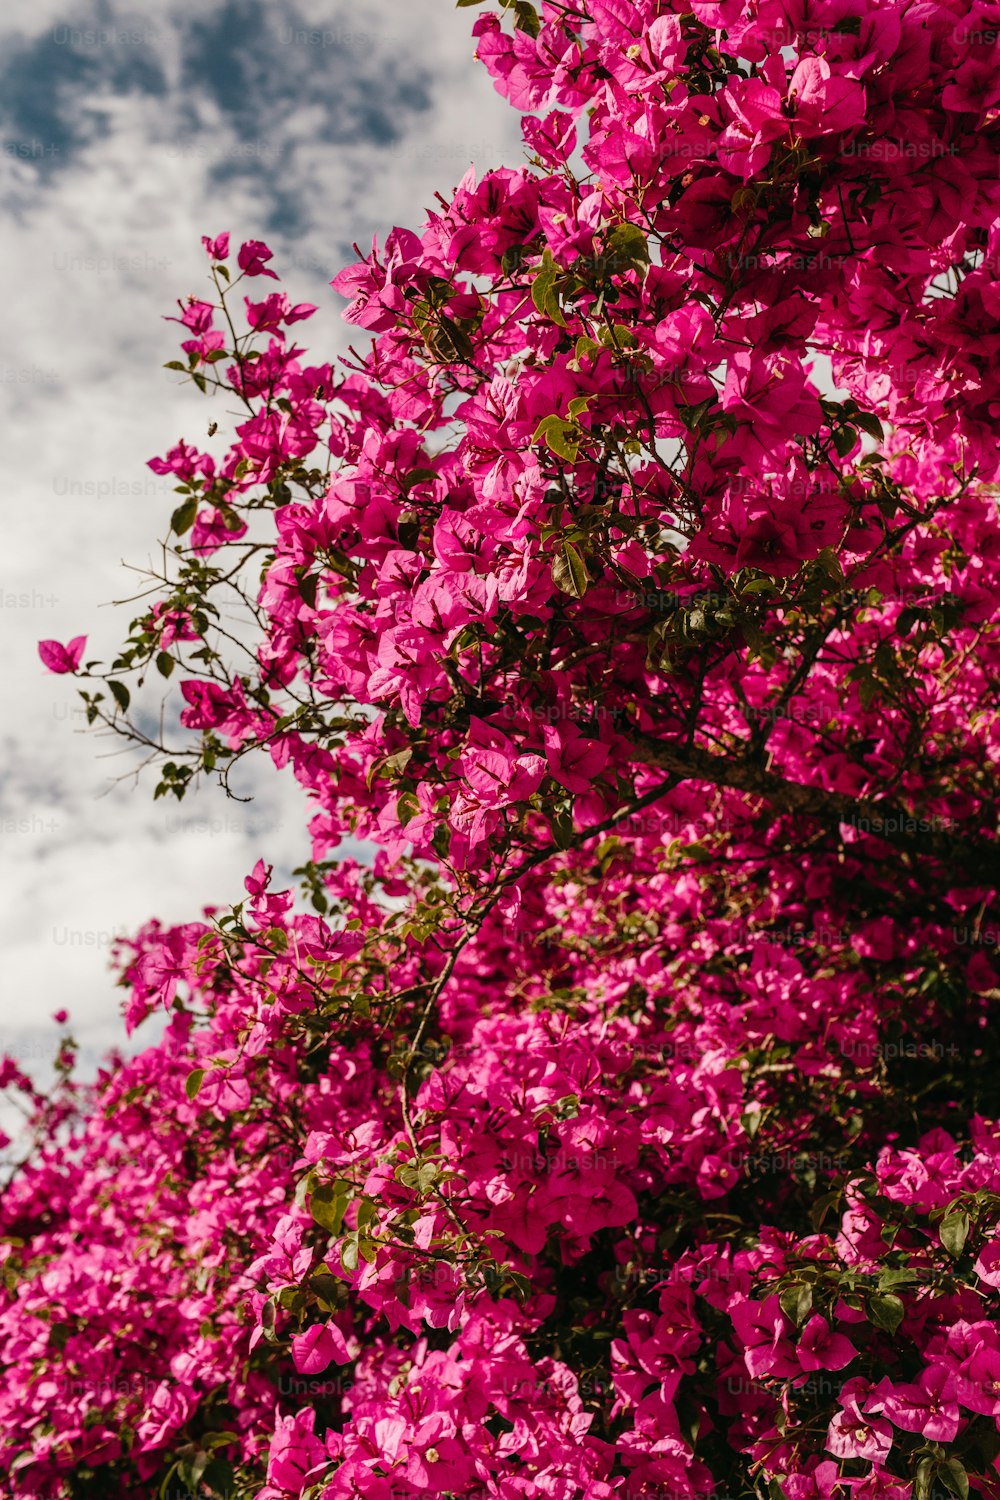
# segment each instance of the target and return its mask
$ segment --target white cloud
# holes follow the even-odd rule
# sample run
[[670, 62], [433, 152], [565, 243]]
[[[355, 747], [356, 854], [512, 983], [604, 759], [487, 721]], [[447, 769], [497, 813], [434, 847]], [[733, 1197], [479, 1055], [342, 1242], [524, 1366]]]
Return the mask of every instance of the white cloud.
[[[176, 353], [177, 326], [161, 321], [179, 296], [204, 289], [203, 232], [269, 239], [294, 299], [315, 301], [322, 310], [308, 327], [310, 347], [326, 356], [346, 350], [350, 332], [339, 320], [340, 301], [327, 285], [355, 239], [362, 245], [397, 224], [419, 225], [437, 190], [446, 194], [468, 169], [520, 160], [518, 121], [471, 58], [470, 16], [432, 0], [368, 0], [363, 11], [326, 1], [269, 8], [264, 32], [255, 6], [183, 0], [140, 13], [122, 6], [65, 8], [48, 0], [7, 0], [0, 35], [18, 67], [37, 70], [3, 124], [5, 339], [0, 397], [5, 437], [0, 456], [5, 541], [0, 572], [0, 657], [6, 686], [0, 779], [4, 964], [0, 1039], [36, 1070], [55, 1033], [51, 1012], [68, 1008], [90, 1073], [100, 1049], [121, 1038], [117, 993], [107, 971], [109, 936], [150, 919], [194, 920], [205, 904], [239, 900], [243, 876], [260, 854], [287, 871], [306, 856], [305, 799], [289, 777], [261, 764], [250, 782], [258, 799], [247, 808], [209, 786], [177, 806], [151, 802], [152, 782], [105, 789], [130, 763], [104, 757], [114, 747], [81, 733], [74, 685], [42, 671], [36, 640], [89, 634], [88, 654], [107, 659], [124, 635], [130, 614], [104, 606], [136, 589], [123, 560], [141, 565], [153, 555], [175, 500], [170, 485], [152, 475], [145, 462], [183, 436], [202, 444], [216, 410], [160, 367]], [[237, 107], [207, 71], [237, 67], [260, 93]], [[206, 56], [203, 27], [212, 27], [225, 56]], [[386, 116], [406, 132], [379, 145]], [[128, 28], [146, 28], [147, 41], [126, 39]]]

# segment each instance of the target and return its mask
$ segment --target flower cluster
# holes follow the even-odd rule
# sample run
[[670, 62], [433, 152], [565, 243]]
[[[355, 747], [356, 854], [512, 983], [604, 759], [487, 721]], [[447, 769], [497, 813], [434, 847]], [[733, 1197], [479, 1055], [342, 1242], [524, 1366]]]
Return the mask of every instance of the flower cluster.
[[[205, 237], [212, 294], [180, 305], [181, 374], [243, 412], [217, 450], [179, 441], [150, 466], [177, 481], [164, 576], [110, 665], [85, 660], [86, 638], [39, 647], [47, 669], [79, 678], [88, 717], [153, 750], [166, 797], [263, 750], [309, 794], [311, 849], [299, 900], [259, 861], [238, 907], [169, 929], [152, 922], [117, 954], [128, 1030], [164, 1011], [164, 1038], [82, 1089], [65, 1066], [49, 1099], [9, 1063], [0, 1085], [23, 1094], [34, 1134], [0, 1201], [0, 1476], [15, 1496], [379, 1500], [426, 1494], [499, 1500], [912, 1499], [1000, 1495], [1000, 1055], [995, 1023], [1000, 871], [990, 767], [1000, 753], [995, 313], [1000, 282], [1000, 57], [994, 1], [587, 0], [587, 5], [511, 0], [475, 22], [478, 56], [522, 118], [528, 164], [468, 175], [417, 231], [399, 225], [334, 279], [360, 346], [337, 367], [295, 342], [315, 309], [280, 289], [266, 244]], [[177, 674], [181, 740], [154, 745], [139, 722], [140, 695]], [[370, 863], [344, 858], [346, 839], [367, 841]]]

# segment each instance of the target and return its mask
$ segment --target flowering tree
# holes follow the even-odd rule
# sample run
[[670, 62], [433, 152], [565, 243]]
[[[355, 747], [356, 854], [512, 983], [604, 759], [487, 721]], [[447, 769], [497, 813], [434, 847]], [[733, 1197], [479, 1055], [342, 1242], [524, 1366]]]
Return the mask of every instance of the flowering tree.
[[[306, 354], [293, 327], [315, 311], [279, 290], [266, 245], [207, 238], [212, 295], [181, 305], [183, 374], [244, 410], [222, 455], [181, 442], [150, 466], [178, 481], [164, 571], [112, 664], [86, 661], [86, 640], [41, 645], [49, 669], [79, 675], [89, 717], [147, 746], [166, 796], [263, 750], [307, 787], [314, 809], [301, 904], [258, 862], [240, 907], [168, 930], [153, 922], [119, 953], [128, 1030], [165, 1007], [165, 1038], [84, 1089], [70, 1074], [47, 1100], [8, 1061], [2, 1083], [27, 1095], [36, 1142], [3, 1194], [0, 1469], [10, 1494], [43, 1497], [556, 1497], [891, 1497], [1000, 1495], [1000, 1110], [998, 849], [990, 767], [1000, 738], [997, 609], [1000, 345], [1000, 7], [995, 0], [568, 0], [504, 0], [505, 15], [477, 16], [478, 56], [522, 118], [529, 164], [467, 177], [418, 232], [398, 227], [334, 280], [350, 322], [374, 336], [341, 370]], [[131, 693], [176, 672], [184, 702], [175, 744], [150, 739]], [[348, 835], [378, 847], [370, 867], [338, 857]]]

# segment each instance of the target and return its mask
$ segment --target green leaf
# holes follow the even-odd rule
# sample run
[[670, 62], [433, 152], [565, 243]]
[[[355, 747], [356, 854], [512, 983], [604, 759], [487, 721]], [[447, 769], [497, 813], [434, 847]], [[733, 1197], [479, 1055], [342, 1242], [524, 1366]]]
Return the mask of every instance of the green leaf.
[[837, 429], [833, 434], [833, 445], [839, 457], [845, 457], [852, 451], [857, 440], [857, 432], [853, 427], [845, 426]]
[[573, 836], [573, 823], [572, 810], [561, 808], [553, 813], [550, 817], [550, 824], [556, 848], [567, 849], [572, 846]]
[[573, 543], [565, 541], [553, 561], [551, 570], [553, 582], [563, 592], [575, 598], [582, 598], [587, 591], [590, 580], [584, 559]]
[[901, 1299], [893, 1293], [871, 1295], [868, 1300], [868, 1308], [869, 1320], [877, 1327], [891, 1334], [895, 1334], [901, 1323], [906, 1309]]
[[531, 295], [533, 304], [538, 312], [561, 328], [566, 328], [566, 321], [560, 305], [557, 286], [563, 275], [562, 269], [555, 261], [550, 250], [546, 249], [543, 255], [542, 265], [531, 282]]
[[529, 0], [501, 0], [505, 8], [513, 9], [515, 16], [515, 27], [533, 37], [538, 37], [541, 27], [541, 23], [534, 7]]
[[123, 712], [128, 710], [130, 702], [130, 695], [129, 690], [125, 684], [116, 680], [111, 680], [108, 684], [111, 693], [119, 707]]
[[402, 749], [375, 761], [367, 774], [366, 780], [369, 789], [376, 778], [387, 776], [402, 776], [412, 758], [413, 752], [413, 746], [407, 746]]
[[853, 421], [861, 430], [881, 443], [884, 442], [885, 435], [881, 422], [874, 414], [861, 411], [853, 413]]
[[277, 1306], [275, 1298], [269, 1297], [261, 1307], [260, 1320], [265, 1339], [272, 1344], [277, 1342], [276, 1328]]
[[628, 223], [616, 227], [608, 238], [607, 247], [608, 255], [612, 262], [621, 262], [621, 266], [612, 265], [612, 274], [622, 274], [626, 269], [644, 270], [650, 263], [648, 243], [642, 229], [636, 224]]
[[200, 1440], [207, 1449], [214, 1449], [242, 1442], [239, 1434], [229, 1431], [223, 1431], [208, 1434]]
[[956, 1259], [960, 1257], [966, 1242], [970, 1225], [969, 1215], [963, 1211], [950, 1211], [942, 1220], [939, 1227], [939, 1238], [943, 1247]]
[[913, 1493], [914, 1500], [929, 1500], [932, 1492], [935, 1467], [935, 1459], [929, 1455], [920, 1460], [915, 1470]]
[[964, 1466], [960, 1459], [956, 1457], [950, 1457], [940, 1464], [937, 1472], [937, 1476], [942, 1484], [953, 1494], [959, 1497], [959, 1500], [968, 1500], [969, 1488], [968, 1476]]
[[813, 1288], [808, 1282], [794, 1284], [784, 1289], [779, 1295], [779, 1306], [797, 1328], [804, 1324], [812, 1309], [813, 1301]]
[[434, 482], [438, 477], [437, 471], [427, 467], [417, 467], [403, 475], [400, 482], [403, 493], [408, 497], [413, 488], [419, 484]]
[[431, 353], [442, 363], [466, 362], [472, 364], [475, 358], [475, 348], [469, 336], [458, 323], [442, 314], [436, 327], [429, 331], [425, 341]]
[[880, 684], [869, 672], [858, 680], [859, 701], [864, 712], [870, 709], [878, 697], [880, 690]]
[[417, 1185], [419, 1191], [424, 1195], [431, 1190], [439, 1175], [439, 1168], [435, 1162], [424, 1162], [419, 1169]]
[[189, 530], [195, 521], [198, 505], [198, 498], [194, 496], [186, 500], [176, 508], [172, 515], [170, 524], [171, 530], [178, 535], [183, 535]]
[[532, 442], [544, 441], [551, 451], [557, 456], [572, 464], [576, 462], [579, 448], [579, 430], [573, 422], [565, 420], [556, 414], [551, 414], [540, 422], [533, 435]]
[[156, 667], [161, 676], [165, 678], [169, 678], [176, 664], [175, 660], [167, 651], [159, 651], [156, 657]]
[[841, 1195], [840, 1189], [836, 1189], [825, 1193], [815, 1200], [810, 1211], [810, 1222], [813, 1229], [818, 1232], [827, 1215], [839, 1202]]
[[200, 1485], [200, 1481], [209, 1462], [209, 1454], [201, 1449], [196, 1449], [190, 1456], [186, 1455], [178, 1464], [178, 1475], [187, 1486], [192, 1494], [196, 1493]]
[[838, 583], [843, 583], [845, 577], [841, 563], [836, 551], [831, 545], [821, 549], [816, 559], [816, 563], [820, 566], [827, 577]]
[[886, 1269], [881, 1273], [878, 1283], [878, 1291], [883, 1292], [891, 1291], [894, 1287], [918, 1284], [919, 1276], [913, 1271], [906, 1269]]
[[314, 1188], [310, 1195], [310, 1211], [315, 1222], [331, 1234], [339, 1234], [341, 1229], [348, 1202], [347, 1194], [341, 1188], [338, 1192], [334, 1184], [324, 1183]]
[[193, 1101], [197, 1096], [200, 1090], [205, 1074], [206, 1069], [200, 1068], [196, 1068], [189, 1073], [185, 1082], [185, 1094], [189, 1101]]

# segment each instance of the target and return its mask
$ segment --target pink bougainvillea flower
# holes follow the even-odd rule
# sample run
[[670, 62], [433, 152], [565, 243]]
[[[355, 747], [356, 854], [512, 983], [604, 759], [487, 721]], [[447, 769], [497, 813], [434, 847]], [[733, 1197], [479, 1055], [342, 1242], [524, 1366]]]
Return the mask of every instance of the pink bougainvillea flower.
[[796, 1349], [797, 1356], [803, 1370], [840, 1370], [850, 1363], [858, 1351], [845, 1335], [832, 1331], [825, 1318], [815, 1314], [804, 1325]]
[[954, 1379], [954, 1397], [961, 1406], [971, 1411], [990, 1416], [1000, 1415], [1000, 1349], [980, 1346], [963, 1363], [960, 1370]]
[[[228, 279], [229, 235], [204, 238], [207, 289], [177, 304], [175, 373], [212, 396], [211, 450], [181, 439], [150, 460], [169, 536], [119, 655], [99, 677], [107, 719], [145, 740], [161, 770], [155, 852], [170, 870], [213, 865], [208, 832], [234, 832], [260, 852], [235, 905], [125, 939], [62, 928], [57, 944], [112, 948], [128, 1033], [146, 1023], [146, 1042], [75, 1078], [71, 1037], [59, 1031], [52, 1087], [0, 1056], [0, 1092], [28, 1127], [4, 1158], [0, 1216], [0, 1495], [239, 1493], [265, 1500], [398, 1500], [414, 1495], [570, 1500], [745, 1494], [749, 1477], [795, 1500], [907, 1500], [925, 1453], [939, 1486], [990, 1492], [990, 1432], [1000, 1417], [1000, 1120], [980, 1114], [996, 1064], [1000, 863], [988, 772], [1000, 755], [1000, 444], [1000, 41], [995, 0], [591, 0], [577, 5], [516, 0], [475, 21], [479, 61], [523, 119], [528, 161], [456, 170], [418, 224], [392, 226], [333, 281], [357, 338], [343, 360], [295, 342], [313, 308], [291, 287], [248, 296]], [[249, 807], [174, 808], [191, 772], [247, 790], [254, 759], [292, 779], [307, 808], [293, 890], [271, 888], [292, 846]], [[161, 728], [110, 711], [136, 679], [169, 693]], [[51, 1014], [75, 964], [51, 982], [35, 967], [23, 1001]], [[83, 637], [38, 648], [49, 671], [83, 672]], [[247, 278], [276, 279], [269, 247], [248, 239], [234, 258]]]
[[38, 643], [39, 656], [48, 670], [58, 674], [74, 673], [78, 668], [86, 646], [87, 637], [84, 635], [73, 638], [66, 645], [54, 640], [44, 640]]
[[303, 1333], [292, 1340], [292, 1353], [296, 1368], [302, 1373], [315, 1374], [324, 1371], [333, 1361], [343, 1365], [351, 1359], [344, 1336], [335, 1323], [331, 1323], [313, 1325]]
[[844, 1459], [861, 1458], [879, 1464], [886, 1458], [892, 1448], [893, 1436], [889, 1422], [866, 1413], [855, 1397], [841, 1393], [842, 1408], [831, 1420], [827, 1438], [827, 1449], [837, 1457]]
[[609, 747], [595, 740], [589, 740], [571, 723], [544, 726], [544, 740], [549, 771], [556, 780], [570, 791], [580, 793], [590, 790], [606, 764], [609, 756]]
[[202, 244], [211, 259], [220, 262], [227, 259], [229, 252], [230, 236], [227, 231], [213, 238], [206, 236], [202, 236]]
[[951, 1442], [957, 1434], [961, 1419], [959, 1407], [954, 1397], [956, 1382], [953, 1373], [943, 1365], [937, 1364], [924, 1369], [916, 1384], [906, 1383], [894, 1385], [883, 1398], [882, 1411], [895, 1425], [907, 1431], [920, 1433], [930, 1440], [937, 1442]]
[[283, 1491], [295, 1496], [300, 1494], [312, 1472], [327, 1459], [326, 1449], [314, 1433], [316, 1414], [311, 1408], [304, 1408], [292, 1415], [278, 1417], [270, 1447], [268, 1463], [268, 1478]]
[[781, 1310], [778, 1298], [774, 1295], [761, 1302], [746, 1300], [733, 1307], [730, 1314], [734, 1324], [745, 1345], [744, 1358], [748, 1372], [756, 1378], [767, 1376], [788, 1378], [799, 1372], [790, 1336], [791, 1326]]
[[276, 273], [267, 267], [267, 262], [273, 259], [273, 253], [265, 243], [257, 240], [251, 240], [241, 244], [237, 256], [237, 262], [241, 271], [248, 277], [263, 276], [278, 279]]
[[788, 134], [789, 124], [783, 113], [781, 96], [778, 89], [759, 79], [728, 81], [722, 95], [722, 106], [727, 123], [719, 142], [718, 159], [725, 168], [746, 181], [759, 172], [769, 159], [774, 141]]
[[864, 88], [855, 80], [835, 73], [824, 57], [812, 56], [803, 59], [794, 70], [789, 83], [789, 103], [796, 133], [808, 138], [828, 134], [845, 134], [859, 127], [864, 122], [866, 97]]
[[973, 1268], [977, 1276], [988, 1285], [995, 1288], [1000, 1288], [1000, 1239], [995, 1238], [986, 1242], [980, 1251]]

